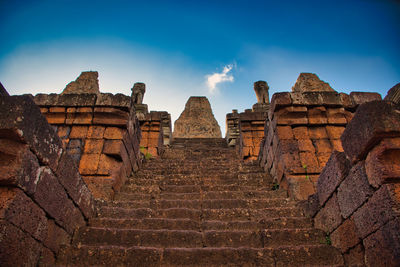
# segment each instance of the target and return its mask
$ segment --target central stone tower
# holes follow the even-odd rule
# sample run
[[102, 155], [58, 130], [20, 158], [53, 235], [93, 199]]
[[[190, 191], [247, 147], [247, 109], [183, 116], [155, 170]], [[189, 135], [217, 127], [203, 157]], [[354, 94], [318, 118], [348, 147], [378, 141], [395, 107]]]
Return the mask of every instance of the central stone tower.
[[193, 97], [192, 95], [187, 102], [184, 110], [174, 124], [174, 130], [173, 134], [174, 138], [221, 138], [221, 131], [219, 126], [212, 112], [211, 106], [207, 98], [203, 96], [199, 97], [200, 96]]

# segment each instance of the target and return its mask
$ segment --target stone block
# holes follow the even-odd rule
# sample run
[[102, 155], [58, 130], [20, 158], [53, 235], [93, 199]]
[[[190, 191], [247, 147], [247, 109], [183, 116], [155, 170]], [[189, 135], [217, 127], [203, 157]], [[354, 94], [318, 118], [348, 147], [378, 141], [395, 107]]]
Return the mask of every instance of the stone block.
[[340, 139], [332, 139], [330, 140], [332, 147], [332, 148], [334, 151], [343, 152], [344, 152], [343, 149], [342, 144]]
[[292, 103], [294, 105], [314, 105], [312, 106], [322, 105], [323, 103], [323, 101], [320, 92], [293, 92], [289, 94], [291, 95]]
[[313, 193], [315, 194], [310, 195], [307, 200], [302, 202], [301, 205], [301, 206], [306, 217], [308, 217], [313, 218], [317, 213], [320, 209], [322, 207], [320, 207], [317, 193]]
[[157, 139], [159, 138], [161, 133], [159, 132], [161, 131], [150, 131], [148, 135], [149, 138], [152, 139]]
[[36, 266], [40, 256], [41, 247], [39, 243], [28, 234], [24, 232], [10, 223], [0, 220], [0, 261], [2, 266]]
[[53, 174], [49, 168], [42, 168], [36, 191], [33, 196], [33, 198], [38, 205], [43, 208], [44, 211], [60, 225], [70, 234], [73, 234], [74, 230], [78, 227], [85, 225], [85, 221], [80, 211], [79, 211], [68, 197], [64, 189]]
[[103, 153], [105, 154], [113, 157], [120, 160], [121, 158], [121, 151], [122, 147], [124, 149], [123, 141], [121, 140], [105, 140], [103, 149]]
[[284, 139], [279, 141], [279, 149], [278, 149], [280, 154], [295, 153], [299, 153], [299, 146], [297, 140], [289, 139]]
[[382, 138], [400, 136], [400, 113], [397, 105], [390, 102], [378, 101], [375, 101], [360, 105], [351, 122], [347, 126], [341, 137], [343, 149], [351, 161], [361, 160], [365, 158], [370, 149], [378, 143]]
[[277, 128], [276, 130], [279, 137], [279, 139], [293, 139], [294, 137], [292, 130], [293, 129], [289, 126], [277, 126]]
[[349, 95], [344, 93], [339, 93], [340, 99], [342, 104], [345, 109], [351, 109], [355, 108], [354, 104], [353, 104]]
[[50, 107], [49, 110], [50, 113], [64, 113], [66, 112], [66, 108], [64, 107]]
[[41, 106], [51, 106], [55, 104], [53, 103], [56, 103], [59, 96], [59, 94], [36, 94], [33, 99], [36, 105]]
[[121, 110], [120, 109], [105, 107], [95, 107], [94, 110], [93, 124], [107, 125], [120, 126], [126, 126], [128, 121], [129, 113]]
[[328, 124], [335, 125], [346, 125], [347, 123], [346, 117], [345, 117], [344, 113], [345, 111], [343, 107], [341, 108], [328, 108], [327, 111], [327, 116]]
[[63, 106], [68, 107], [89, 107], [94, 106], [97, 96], [96, 94], [66, 94], [62, 95], [58, 95], [52, 102], [50, 99], [51, 105]]
[[87, 138], [102, 139], [104, 135], [105, 129], [105, 127], [101, 126], [89, 126], [88, 131]]
[[366, 167], [366, 171], [369, 183], [377, 189], [382, 183], [395, 182], [395, 181], [400, 182], [400, 138], [385, 138], [376, 146], [369, 152], [367, 157], [365, 161]]
[[299, 155], [300, 157], [301, 165], [306, 173], [315, 173], [319, 171], [320, 171], [319, 164], [317, 159], [314, 153], [310, 152], [300, 152]]
[[59, 126], [57, 130], [57, 135], [61, 138], [63, 139], [68, 138], [71, 130], [72, 129], [68, 126]]
[[104, 134], [104, 138], [107, 139], [112, 139], [116, 140], [119, 139], [123, 139], [124, 129], [116, 127], [107, 127], [105, 130]]
[[42, 249], [40, 253], [40, 257], [38, 261], [37, 266], [40, 267], [54, 266], [56, 265], [55, 260], [55, 256], [53, 252], [47, 248], [46, 247], [42, 247]]
[[364, 249], [362, 245], [360, 244], [359, 244], [354, 247], [355, 248], [350, 249], [347, 253], [343, 255], [345, 263], [345, 266], [359, 267], [363, 267], [365, 266], [364, 255]]
[[83, 154], [79, 163], [79, 171], [81, 175], [93, 175], [97, 173], [97, 171], [99, 164], [100, 154]]
[[340, 139], [341, 136], [345, 129], [345, 127], [341, 126], [337, 126], [327, 125], [326, 127], [326, 131], [329, 138], [330, 139]]
[[84, 153], [91, 154], [99, 154], [102, 152], [103, 148], [104, 139], [87, 139], [85, 140]]
[[308, 110], [308, 120], [309, 124], [324, 125], [328, 122], [326, 114], [326, 108], [322, 106], [320, 107], [315, 107], [311, 108], [311, 106]]
[[342, 106], [341, 97], [339, 93], [335, 92], [320, 92], [323, 105], [330, 107], [333, 107]]
[[127, 110], [130, 108], [131, 102], [131, 97], [122, 94], [118, 94], [114, 95], [110, 93], [102, 93], [97, 96], [96, 102], [95, 106], [115, 107], [123, 108]]
[[400, 194], [400, 184], [384, 184], [374, 193], [372, 197], [353, 214], [354, 219], [357, 229], [359, 237], [363, 239], [371, 233], [375, 231], [381, 227], [385, 224], [390, 220], [396, 217], [400, 216], [399, 212]]
[[377, 93], [363, 92], [351, 92], [350, 94], [350, 98], [354, 106], [356, 106], [369, 102], [374, 101], [378, 101], [382, 100], [382, 99], [381, 95]]
[[365, 249], [365, 260], [366, 266], [400, 266], [400, 225], [399, 218], [396, 219], [392, 220], [383, 226], [374, 233], [369, 236], [363, 241]]
[[71, 139], [80, 138], [78, 139], [83, 139], [87, 137], [88, 130], [88, 126], [73, 126], [72, 125], [71, 130], [69, 137]]
[[40, 162], [48, 166], [54, 171], [57, 167], [59, 157], [61, 156], [63, 144], [52, 128], [49, 125], [46, 120], [42, 115], [39, 109], [29, 96], [11, 96], [6, 98], [0, 98], [0, 126], [0, 138], [7, 138], [11, 136], [28, 144], [30, 148], [37, 156]]
[[112, 188], [114, 182], [114, 178], [110, 176], [83, 176], [83, 178], [88, 187], [92, 194], [95, 199], [100, 199], [109, 201], [113, 199], [114, 195], [114, 192]]
[[358, 244], [360, 240], [357, 235], [356, 229], [353, 218], [348, 218], [350, 219], [345, 220], [337, 229], [332, 232], [330, 236], [332, 243], [332, 245], [340, 249], [342, 253], [344, 253], [348, 251], [348, 249], [353, 247]]
[[324, 152], [322, 153], [317, 153], [316, 156], [318, 160], [319, 164], [320, 167], [323, 168], [325, 167], [330, 158], [331, 154], [331, 152]]
[[360, 162], [353, 166], [349, 172], [348, 176], [344, 179], [340, 186], [339, 186], [337, 195], [341, 213], [344, 218], [348, 217], [370, 197], [373, 193], [373, 189], [369, 186], [364, 166], [364, 162]]
[[122, 162], [114, 158], [104, 154], [101, 154], [100, 156], [97, 173], [99, 175], [113, 175], [115, 171], [119, 169], [122, 164]]
[[308, 124], [307, 111], [307, 107], [303, 106], [290, 106], [281, 109], [274, 113], [274, 122], [278, 125], [304, 125]]
[[69, 245], [71, 240], [71, 236], [63, 229], [56, 224], [55, 224], [54, 220], [48, 220], [47, 223], [48, 226], [47, 229], [46, 237], [44, 241], [44, 245], [56, 254], [58, 253], [61, 246], [65, 246]]
[[47, 232], [47, 221], [45, 212], [30, 199], [24, 192], [19, 189], [15, 188], [0, 187], [0, 220], [5, 220], [11, 223], [30, 235], [36, 239], [42, 241], [44, 240]]
[[155, 147], [149, 147], [148, 149], [148, 153], [150, 153], [153, 157], [157, 157], [158, 155], [158, 149]]
[[316, 154], [315, 153], [315, 148], [312, 141], [309, 139], [301, 139], [297, 141], [299, 142], [298, 143], [299, 151], [304, 152], [308, 152]]
[[315, 217], [314, 222], [316, 228], [321, 229], [327, 233], [331, 233], [334, 230], [342, 223], [343, 219], [340, 214], [340, 211], [337, 199], [336, 193], [334, 193], [331, 198], [327, 201], [324, 207], [319, 211]]
[[313, 145], [316, 149], [316, 153], [319, 154], [326, 153], [330, 154], [332, 151], [332, 147], [329, 139], [315, 139], [317, 140], [312, 140]]
[[[291, 99], [290, 93], [288, 92], [279, 92], [281, 93], [276, 93], [272, 96], [270, 108], [270, 112], [271, 114], [278, 109], [279, 109], [282, 107], [290, 106], [292, 102]], [[271, 116], [270, 119], [272, 119]]]
[[42, 114], [48, 113], [49, 111], [49, 109], [45, 107], [40, 107], [40, 110]]
[[65, 189], [69, 196], [82, 212], [84, 216], [88, 219], [94, 216], [94, 204], [93, 199], [86, 185], [82, 179], [79, 173], [75, 163], [70, 156], [66, 153], [64, 153], [61, 158], [56, 174], [58, 178], [58, 180]]
[[317, 188], [320, 204], [322, 207], [324, 204], [340, 184], [342, 180], [346, 177], [350, 169], [350, 164], [346, 157], [344, 153], [334, 151], [330, 157], [318, 180]]
[[64, 124], [66, 119], [66, 114], [64, 113], [46, 113], [45, 116], [49, 124]]
[[93, 115], [93, 109], [90, 107], [79, 107], [81, 108], [77, 108], [77, 110], [75, 114], [74, 115], [73, 124], [90, 124], [92, 123]]
[[310, 139], [308, 129], [306, 126], [297, 126], [299, 127], [295, 127], [292, 129], [295, 139], [301, 140], [304, 139]]
[[24, 144], [7, 139], [0, 139], [0, 185], [6, 185], [17, 186], [23, 189], [27, 194], [32, 195], [36, 190], [38, 175], [40, 171], [40, 166], [38, 161], [34, 154], [30, 150], [28, 146]]
[[325, 127], [309, 127], [308, 130], [309, 138], [314, 140], [319, 139], [328, 139], [328, 137], [327, 132]]
[[290, 197], [297, 200], [307, 200], [309, 196], [310, 196], [315, 193], [315, 189], [312, 182], [304, 176], [289, 176], [287, 177], [286, 177], [288, 184], [288, 192]]

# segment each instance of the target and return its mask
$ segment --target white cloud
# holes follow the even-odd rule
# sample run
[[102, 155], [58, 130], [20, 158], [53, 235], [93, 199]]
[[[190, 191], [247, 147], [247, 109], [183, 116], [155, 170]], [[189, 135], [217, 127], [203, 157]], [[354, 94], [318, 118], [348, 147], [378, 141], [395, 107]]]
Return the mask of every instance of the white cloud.
[[206, 75], [206, 83], [209, 90], [209, 93], [214, 94], [217, 90], [217, 84], [223, 82], [232, 82], [235, 80], [234, 79], [233, 75], [229, 74], [233, 67], [233, 65], [226, 65], [221, 73], [214, 73], [210, 75]]

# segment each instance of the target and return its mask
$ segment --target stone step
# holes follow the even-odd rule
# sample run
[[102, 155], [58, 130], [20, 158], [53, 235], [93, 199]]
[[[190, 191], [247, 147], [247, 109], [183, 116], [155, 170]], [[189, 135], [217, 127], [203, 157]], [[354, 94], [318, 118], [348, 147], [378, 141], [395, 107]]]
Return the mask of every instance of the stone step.
[[154, 218], [132, 219], [100, 218], [90, 219], [90, 227], [116, 228], [123, 229], [129, 228], [134, 229], [151, 229], [158, 230], [162, 229], [175, 230], [193, 230], [197, 231], [206, 230], [248, 230], [271, 229], [297, 229], [312, 228], [312, 222], [310, 219], [302, 217], [281, 217], [279, 218], [274, 218], [262, 219], [258, 221], [254, 221], [244, 220], [240, 221], [236, 220], [232, 221], [220, 221], [214, 220], [196, 221], [189, 219], [174, 219]]
[[250, 248], [246, 247], [236, 248], [164, 248], [144, 247], [100, 246], [94, 246], [82, 245], [79, 247], [63, 248], [58, 257], [57, 266], [167, 266], [203, 266], [207, 267], [228, 266], [249, 266], [282, 267], [291, 266], [295, 267], [312, 266], [344, 266], [343, 258], [338, 250], [330, 246], [322, 245], [297, 246], [281, 247], [272, 249], [268, 248]]
[[148, 200], [126, 201], [116, 201], [99, 203], [98, 206], [120, 207], [123, 208], [147, 208], [156, 209], [179, 208], [190, 208], [199, 209], [203, 208], [207, 209], [230, 208], [252, 208], [256, 209], [270, 207], [295, 207], [296, 202], [290, 200], [286, 198], [278, 198], [274, 199], [255, 199], [247, 200], [241, 199], [236, 199], [200, 200]]
[[263, 187], [255, 186], [231, 185], [146, 185], [142, 186], [130, 184], [125, 186], [121, 190], [121, 192], [136, 193], [149, 193], [147, 194], [156, 193], [195, 193], [215, 191], [271, 191], [271, 189]]
[[141, 219], [146, 218], [189, 219], [198, 221], [203, 220], [218, 220], [222, 221], [237, 220], [258, 220], [264, 218], [295, 217], [299, 217], [303, 215], [300, 209], [292, 207], [269, 208], [259, 209], [236, 208], [220, 209], [205, 209], [175, 208], [162, 209], [156, 210], [143, 208], [135, 209], [127, 208], [109, 207], [105, 206], [98, 209], [98, 218], [130, 218]]
[[186, 230], [169, 230], [163, 229], [159, 230], [149, 229], [150, 230], [136, 229], [102, 228], [94, 227], [80, 228], [74, 237], [73, 245], [79, 244], [94, 245], [108, 245], [131, 246], [146, 246], [166, 248], [169, 247], [247, 247], [259, 248], [264, 247], [270, 248], [282, 246], [292, 246], [316, 244], [325, 242], [325, 236], [323, 232], [312, 229], [282, 229], [266, 230], [262, 231], [258, 230], [253, 231], [211, 230], [202, 231]]
[[151, 194], [139, 193], [132, 193], [120, 192], [115, 196], [115, 200], [122, 200], [126, 201], [133, 200], [147, 200], [154, 199], [177, 200], [189, 200], [212, 199], [256, 199], [279, 198], [286, 198], [288, 193], [282, 190], [270, 191], [252, 191], [213, 191], [198, 193], [175, 193], [155, 192]]
[[218, 178], [214, 177], [210, 178], [204, 178], [202, 179], [197, 177], [179, 178], [171, 177], [173, 178], [163, 178], [156, 176], [152, 175], [148, 177], [137, 177], [128, 179], [126, 186], [133, 185], [233, 185], [256, 186], [272, 188], [272, 179], [265, 178], [261, 179], [247, 179], [235, 177]]

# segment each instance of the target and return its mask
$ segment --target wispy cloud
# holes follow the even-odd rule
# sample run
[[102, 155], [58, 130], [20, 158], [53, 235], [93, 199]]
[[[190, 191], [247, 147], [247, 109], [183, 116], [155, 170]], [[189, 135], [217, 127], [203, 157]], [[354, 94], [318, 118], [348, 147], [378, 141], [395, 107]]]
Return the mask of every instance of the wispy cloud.
[[209, 92], [209, 93], [214, 94], [217, 90], [217, 85], [222, 82], [233, 82], [234, 80], [234, 78], [232, 74], [229, 74], [233, 67], [233, 66], [231, 63], [230, 65], [226, 65], [221, 73], [215, 73], [207, 75], [206, 76], [206, 82]]

